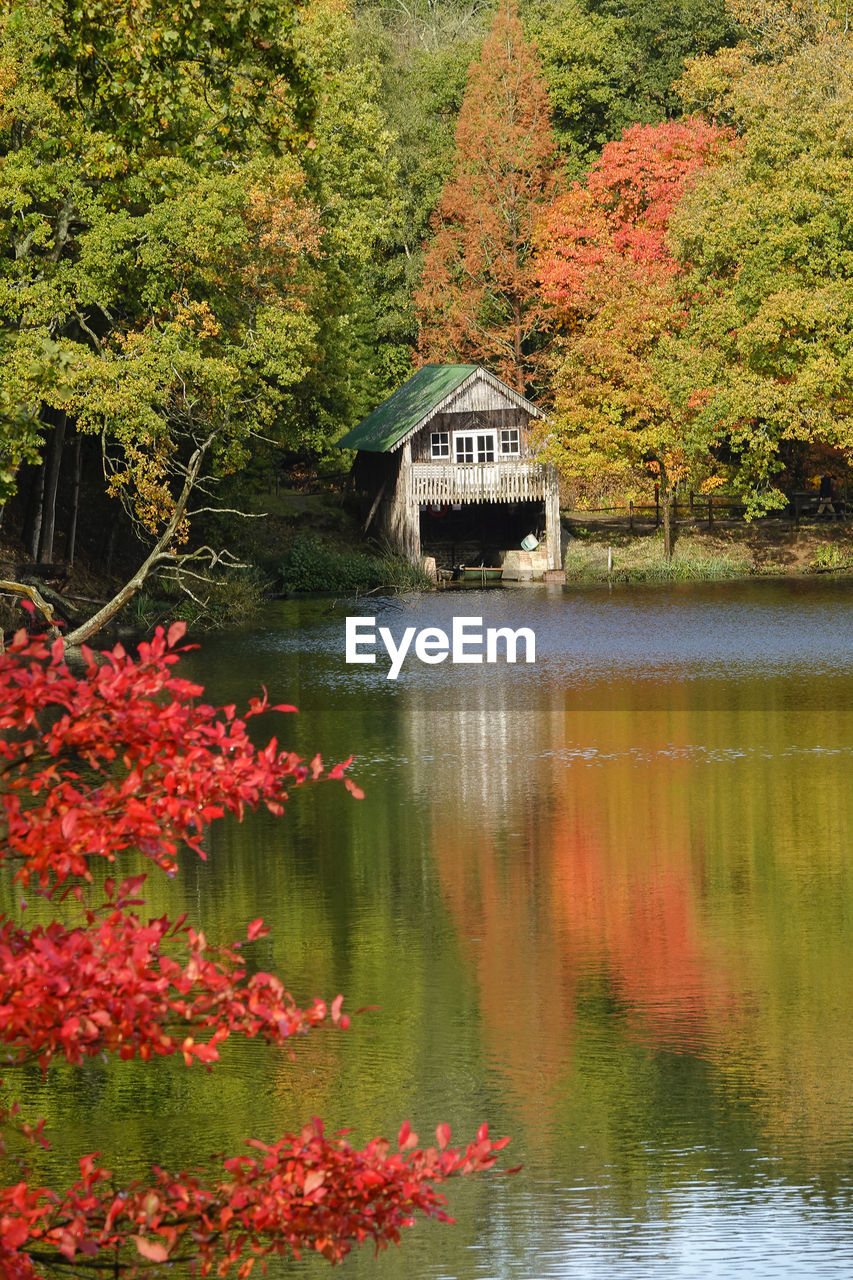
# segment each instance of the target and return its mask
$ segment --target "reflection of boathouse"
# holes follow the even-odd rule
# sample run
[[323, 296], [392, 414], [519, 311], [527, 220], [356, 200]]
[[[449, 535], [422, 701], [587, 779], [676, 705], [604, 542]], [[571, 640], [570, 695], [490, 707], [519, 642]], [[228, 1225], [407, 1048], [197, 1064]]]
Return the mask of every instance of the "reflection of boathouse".
[[358, 453], [352, 473], [368, 504], [367, 524], [415, 563], [431, 554], [442, 567], [459, 563], [500, 566], [511, 549], [517, 565], [520, 544], [532, 533], [542, 544], [537, 558], [539, 571], [560, 568], [560, 531], [557, 475], [552, 465], [537, 461], [530, 444], [530, 423], [545, 416], [533, 403], [478, 365], [428, 365], [422, 368], [337, 443]]

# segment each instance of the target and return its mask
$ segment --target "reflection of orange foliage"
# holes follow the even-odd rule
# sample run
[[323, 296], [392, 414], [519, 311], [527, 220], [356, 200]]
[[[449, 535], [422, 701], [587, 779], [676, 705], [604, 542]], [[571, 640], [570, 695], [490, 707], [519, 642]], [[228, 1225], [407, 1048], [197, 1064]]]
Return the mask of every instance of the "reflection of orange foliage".
[[670, 759], [665, 768], [624, 755], [599, 766], [552, 764], [552, 777], [540, 780], [542, 804], [512, 815], [518, 836], [509, 838], [481, 823], [477, 831], [439, 823], [434, 845], [442, 886], [465, 950], [478, 976], [485, 1024], [495, 1060], [512, 1080], [514, 1093], [544, 1119], [546, 1091], [564, 1076], [570, 1059], [578, 988], [603, 977], [633, 1033], [654, 1049], [703, 1051], [709, 1015], [730, 1005], [729, 983], [702, 926], [699, 898], [701, 876], [685, 793], [677, 787], [678, 774], [688, 767]]
[[535, 1064], [535, 1084], [544, 1092], [559, 1080], [573, 1035], [575, 978], [572, 956], [565, 954], [546, 914], [539, 918], [541, 886], [536, 868], [521, 850], [512, 850], [512, 857], [501, 858], [492, 834], [457, 828], [440, 832], [434, 844], [442, 885], [455, 920], [461, 946], [477, 976], [483, 1017], [492, 1049], [492, 1059], [516, 1086], [515, 1091], [522, 1102], [532, 1103], [535, 1113], [542, 1106], [542, 1094], [531, 1096], [531, 1064]]
[[639, 771], [634, 761], [613, 762], [607, 769], [573, 769], [564, 773], [550, 842], [551, 893], [566, 930], [587, 955], [599, 956], [606, 965], [614, 993], [623, 1000], [631, 1023], [645, 1040], [671, 1048], [695, 1048], [703, 1039], [707, 1009], [718, 1006], [724, 995], [714, 955], [709, 954], [698, 917], [694, 859], [696, 838], [691, 831], [683, 795], [676, 783], [679, 766], [670, 761], [665, 772], [648, 763]]

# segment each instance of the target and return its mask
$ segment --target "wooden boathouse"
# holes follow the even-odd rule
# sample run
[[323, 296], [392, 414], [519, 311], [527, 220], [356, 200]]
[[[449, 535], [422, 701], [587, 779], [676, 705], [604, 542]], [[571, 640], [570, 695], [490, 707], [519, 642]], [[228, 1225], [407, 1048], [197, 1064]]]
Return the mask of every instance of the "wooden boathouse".
[[546, 417], [537, 406], [481, 366], [428, 364], [421, 368], [361, 422], [338, 441], [338, 447], [358, 451], [352, 474], [365, 502], [366, 524], [415, 563], [433, 555], [439, 567], [453, 567], [459, 563], [501, 566], [508, 551], [515, 552], [530, 535], [539, 542], [540, 562], [545, 570], [560, 568], [560, 531], [558, 485], [555, 467], [537, 460], [530, 438], [531, 423]]

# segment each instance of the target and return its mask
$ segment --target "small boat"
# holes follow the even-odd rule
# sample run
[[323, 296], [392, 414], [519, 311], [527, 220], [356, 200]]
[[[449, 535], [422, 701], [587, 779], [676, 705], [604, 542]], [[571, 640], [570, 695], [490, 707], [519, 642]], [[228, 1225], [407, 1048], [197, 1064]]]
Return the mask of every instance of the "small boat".
[[495, 567], [482, 565], [476, 566], [460, 565], [459, 574], [464, 581], [500, 582], [503, 570], [500, 566]]

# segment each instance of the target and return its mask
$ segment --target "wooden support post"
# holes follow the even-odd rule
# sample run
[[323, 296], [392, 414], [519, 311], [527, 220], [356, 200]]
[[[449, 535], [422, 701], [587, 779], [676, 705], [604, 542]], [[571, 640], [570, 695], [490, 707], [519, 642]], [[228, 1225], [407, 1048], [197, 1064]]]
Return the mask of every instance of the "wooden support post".
[[546, 551], [549, 569], [562, 569], [561, 552], [561, 530], [559, 500], [559, 488], [556, 470], [549, 466], [547, 473], [548, 481], [546, 489], [545, 508]]
[[632, 533], [634, 530], [634, 506], [633, 501], [629, 501], [629, 528]]
[[657, 483], [654, 490], [655, 502], [655, 524], [656, 528], [660, 528], [660, 489]]
[[709, 494], [708, 499], [708, 523], [709, 531], [713, 526], [713, 500], [712, 495]]

